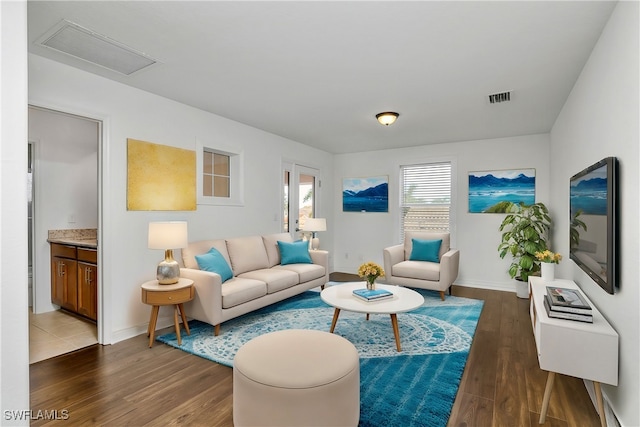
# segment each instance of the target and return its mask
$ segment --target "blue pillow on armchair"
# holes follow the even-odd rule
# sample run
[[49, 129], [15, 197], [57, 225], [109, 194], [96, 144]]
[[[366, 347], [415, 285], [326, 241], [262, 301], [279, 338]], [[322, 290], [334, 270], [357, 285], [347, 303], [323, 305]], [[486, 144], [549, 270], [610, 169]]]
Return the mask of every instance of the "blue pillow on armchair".
[[428, 240], [412, 239], [412, 250], [410, 256], [410, 260], [415, 261], [427, 261], [437, 263], [439, 263], [439, 256], [440, 248], [442, 243], [442, 239], [434, 240]]
[[202, 270], [216, 273], [220, 275], [223, 283], [233, 277], [233, 272], [223, 255], [215, 248], [211, 248], [207, 253], [200, 255], [196, 255], [195, 258], [200, 269]]
[[312, 264], [312, 260], [308, 250], [309, 242], [300, 240], [295, 242], [289, 242], [277, 241], [281, 257], [281, 265], [304, 263]]

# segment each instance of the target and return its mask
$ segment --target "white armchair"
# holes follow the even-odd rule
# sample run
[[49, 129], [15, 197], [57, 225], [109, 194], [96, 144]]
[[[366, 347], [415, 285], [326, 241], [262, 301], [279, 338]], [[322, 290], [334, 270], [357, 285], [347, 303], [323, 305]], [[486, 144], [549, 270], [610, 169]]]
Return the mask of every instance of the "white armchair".
[[[449, 290], [458, 275], [459, 261], [459, 250], [450, 248], [450, 233], [429, 232], [407, 231], [405, 235], [405, 243], [385, 248], [383, 252], [384, 258], [385, 279], [387, 283], [401, 286], [426, 289], [439, 291], [441, 299], [445, 300], [445, 291]], [[425, 257], [435, 261], [437, 256], [437, 262], [416, 259], [424, 258], [418, 252], [418, 247], [412, 257], [413, 246], [412, 239], [420, 240], [419, 245], [435, 250], [433, 241], [441, 240], [439, 251], [433, 253], [433, 257]]]

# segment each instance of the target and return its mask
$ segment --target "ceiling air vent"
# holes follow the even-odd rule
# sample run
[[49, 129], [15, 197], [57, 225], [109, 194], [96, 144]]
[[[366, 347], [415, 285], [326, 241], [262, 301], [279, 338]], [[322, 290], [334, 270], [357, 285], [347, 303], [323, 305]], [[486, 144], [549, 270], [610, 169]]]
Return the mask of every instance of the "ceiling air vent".
[[156, 60], [123, 44], [67, 20], [63, 20], [40, 39], [38, 44], [125, 75], [130, 75], [156, 63]]
[[488, 96], [490, 105], [491, 104], [499, 103], [503, 102], [507, 102], [511, 100], [511, 91], [508, 91], [504, 92], [492, 94]]

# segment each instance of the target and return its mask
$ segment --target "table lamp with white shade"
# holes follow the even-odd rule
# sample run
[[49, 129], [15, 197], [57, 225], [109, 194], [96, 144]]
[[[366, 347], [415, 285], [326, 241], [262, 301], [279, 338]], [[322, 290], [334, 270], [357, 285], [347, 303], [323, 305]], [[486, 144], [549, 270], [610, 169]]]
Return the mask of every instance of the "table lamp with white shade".
[[312, 232], [311, 249], [316, 250], [319, 248], [319, 239], [317, 236], [317, 232], [322, 231], [327, 231], [326, 224], [326, 218], [308, 218], [305, 222], [303, 229], [303, 231], [307, 231]]
[[157, 271], [157, 277], [158, 283], [163, 285], [174, 284], [179, 281], [180, 269], [178, 262], [173, 259], [173, 249], [184, 248], [188, 245], [187, 221], [168, 221], [166, 222], [150, 222], [148, 232], [148, 248], [165, 250], [165, 259], [158, 264]]

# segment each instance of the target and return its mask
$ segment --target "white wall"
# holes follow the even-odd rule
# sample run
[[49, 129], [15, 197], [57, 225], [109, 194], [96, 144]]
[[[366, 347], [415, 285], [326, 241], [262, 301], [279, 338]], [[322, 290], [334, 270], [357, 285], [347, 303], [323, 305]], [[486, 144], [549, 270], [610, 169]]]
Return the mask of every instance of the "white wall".
[[[0, 167], [0, 273], [0, 407], [2, 411], [2, 425], [30, 425], [24, 416], [29, 408], [29, 343], [27, 285], [28, 269], [27, 246], [27, 95], [27, 47], [26, 2], [0, 2]], [[4, 411], [21, 411], [8, 414]]]
[[[147, 222], [158, 220], [188, 220], [190, 240], [272, 233], [280, 231], [282, 203], [280, 199], [282, 176], [280, 171], [282, 159], [293, 160], [321, 169], [323, 188], [319, 190], [318, 216], [326, 216], [334, 210], [329, 189], [333, 187], [332, 155], [224, 118], [207, 113], [34, 55], [29, 55], [29, 101], [34, 105], [46, 107], [103, 120], [106, 134], [101, 155], [103, 216], [100, 231], [101, 274], [104, 299], [99, 301], [99, 311], [103, 312], [104, 343], [115, 342], [146, 331], [150, 308], [140, 303], [140, 284], [155, 277], [155, 267], [164, 254], [147, 248]], [[215, 147], [219, 143], [244, 151], [245, 171], [245, 206], [198, 206], [197, 211], [171, 212], [126, 211], [127, 166], [126, 161], [126, 145], [127, 137], [180, 148], [195, 150], [197, 137], [206, 146]], [[171, 323], [168, 310], [161, 313], [163, 326]], [[332, 245], [330, 234], [326, 232], [322, 244]]]
[[[383, 263], [383, 248], [400, 242], [399, 231], [399, 177], [400, 165], [450, 159], [454, 165], [454, 198], [457, 204], [455, 211], [455, 229], [452, 233], [452, 246], [460, 249], [460, 269], [456, 284], [515, 291], [515, 283], [507, 273], [511, 259], [499, 259], [497, 248], [500, 242], [499, 226], [505, 214], [472, 214], [468, 212], [468, 173], [474, 171], [532, 168], [536, 169], [536, 200], [549, 205], [549, 134], [487, 140], [469, 141], [363, 153], [335, 155], [334, 205], [335, 209], [334, 262], [335, 270], [355, 273], [362, 260]], [[342, 213], [342, 178], [389, 175], [389, 213]], [[550, 206], [552, 218], [557, 216]]]
[[[615, 295], [609, 295], [602, 290], [569, 259], [559, 265], [561, 276], [574, 279], [617, 331], [620, 338], [619, 387], [603, 386], [603, 391], [623, 426], [640, 426], [638, 406], [640, 400], [639, 345], [638, 327], [640, 323], [639, 245], [638, 240], [640, 233], [638, 225], [639, 213], [639, 96], [639, 2], [619, 2], [569, 97], [551, 132], [551, 181], [559, 185], [552, 185], [552, 205], [562, 212], [568, 212], [569, 177], [606, 156], [616, 156], [619, 160], [620, 263], [619, 288]], [[561, 215], [553, 245], [566, 255], [569, 246], [568, 227], [569, 217]]]
[[34, 186], [35, 190], [34, 209], [36, 215], [34, 241], [34, 261], [35, 295], [34, 312], [39, 313], [51, 311], [57, 308], [51, 304], [51, 287], [50, 250], [48, 240], [48, 230], [76, 228], [98, 228], [98, 122], [41, 109], [29, 108], [29, 140], [35, 143]]

